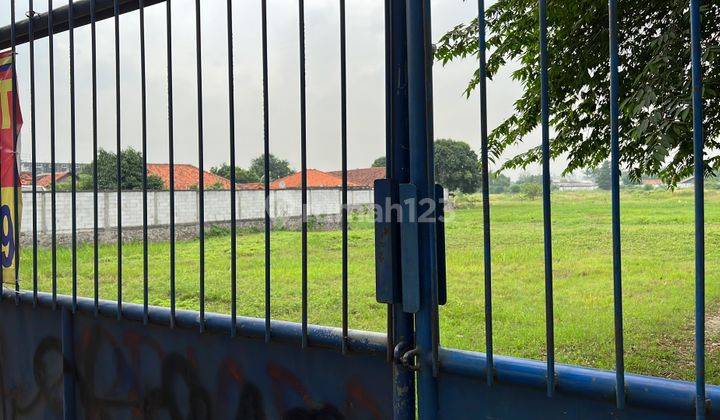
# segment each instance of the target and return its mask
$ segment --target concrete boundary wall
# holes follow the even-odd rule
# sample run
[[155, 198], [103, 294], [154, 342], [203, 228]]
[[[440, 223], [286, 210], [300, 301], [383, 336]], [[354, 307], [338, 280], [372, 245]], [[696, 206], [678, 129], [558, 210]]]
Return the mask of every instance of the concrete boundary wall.
[[[270, 216], [273, 220], [280, 219], [295, 219], [302, 215], [301, 190], [275, 190], [270, 192]], [[341, 213], [341, 189], [310, 189], [308, 193], [308, 215], [314, 216], [337, 215]], [[237, 221], [264, 221], [264, 190], [243, 191], [236, 191]], [[227, 191], [205, 191], [205, 222], [211, 224], [220, 224], [231, 221], [230, 208], [231, 193]], [[175, 224], [180, 225], [193, 225], [198, 223], [199, 191], [176, 191], [175, 196]], [[148, 226], [152, 228], [164, 228], [170, 224], [169, 202], [170, 196], [168, 191], [148, 191]], [[139, 228], [143, 226], [142, 191], [128, 191], [122, 193], [122, 220], [123, 228]], [[99, 192], [98, 197], [98, 219], [99, 230], [114, 231], [117, 226], [117, 194], [113, 192]], [[76, 203], [78, 232], [93, 230], [93, 192], [77, 192]], [[71, 233], [71, 192], [56, 192], [56, 228], [58, 234]], [[39, 235], [51, 234], [52, 209], [50, 192], [37, 192], [37, 230]], [[354, 208], [373, 207], [373, 189], [348, 189], [348, 205]], [[33, 207], [34, 207], [32, 192], [23, 190], [22, 233], [32, 233]]]

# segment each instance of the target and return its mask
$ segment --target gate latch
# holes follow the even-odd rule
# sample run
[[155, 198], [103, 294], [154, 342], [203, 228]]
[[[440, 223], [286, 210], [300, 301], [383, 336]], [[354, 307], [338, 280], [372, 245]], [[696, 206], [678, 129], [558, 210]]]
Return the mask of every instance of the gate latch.
[[414, 371], [419, 371], [420, 369], [419, 365], [416, 362], [416, 356], [420, 353], [418, 348], [414, 348], [409, 350], [405, 350], [407, 346], [405, 341], [402, 341], [395, 346], [393, 354], [395, 363], [399, 364], [409, 370]]
[[437, 183], [434, 187], [435, 204], [430, 207], [418, 200], [418, 190], [414, 184], [399, 184], [389, 179], [377, 179], [374, 183], [374, 197], [376, 214], [375, 227], [376, 297], [378, 302], [387, 304], [402, 303], [403, 311], [407, 313], [417, 313], [420, 308], [420, 255], [419, 242], [421, 223], [432, 223], [435, 231], [435, 243], [437, 278], [437, 304], [444, 305], [447, 300], [446, 284], [444, 188]]
[[376, 279], [376, 298], [379, 303], [393, 304], [401, 302], [400, 284], [395, 280], [398, 276], [399, 267], [397, 267], [395, 257], [395, 250], [398, 240], [397, 226], [393, 218], [392, 208], [393, 196], [397, 194], [397, 184], [389, 179], [376, 179], [374, 183], [375, 223], [375, 257]]

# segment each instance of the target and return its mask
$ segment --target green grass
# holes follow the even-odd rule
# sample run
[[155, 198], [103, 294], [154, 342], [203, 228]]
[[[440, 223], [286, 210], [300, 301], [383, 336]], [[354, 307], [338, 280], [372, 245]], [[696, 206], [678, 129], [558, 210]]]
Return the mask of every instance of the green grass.
[[[694, 248], [692, 191], [631, 192], [622, 194], [622, 237], [626, 367], [629, 372], [685, 379], [693, 378]], [[553, 229], [556, 353], [557, 362], [612, 369], [614, 361], [610, 198], [607, 192], [586, 193], [553, 193]], [[541, 202], [506, 196], [492, 196], [493, 321], [495, 353], [541, 360], [545, 354], [545, 323], [542, 215]], [[482, 211], [466, 198], [464, 207], [451, 213], [447, 226], [448, 304], [441, 309], [441, 338], [443, 346], [484, 351], [484, 306], [482, 238]], [[309, 233], [309, 322], [337, 326], [341, 324], [341, 234], [337, 231], [314, 231]], [[368, 217], [354, 216], [349, 234], [350, 328], [383, 331], [385, 327], [385, 308], [374, 299], [374, 250], [372, 225]], [[272, 235], [272, 317], [300, 321], [300, 232], [274, 231]], [[717, 251], [720, 240], [720, 192], [707, 192], [706, 217], [708, 343], [707, 377], [710, 382], [720, 383], [720, 260]], [[238, 315], [264, 317], [264, 234], [250, 231], [238, 234]], [[206, 239], [206, 310], [228, 314], [230, 310], [229, 235], [217, 234]], [[198, 241], [188, 241], [177, 244], [177, 308], [198, 309]], [[151, 244], [149, 280], [150, 305], [169, 305], [169, 246], [165, 243]], [[126, 301], [142, 303], [142, 244], [134, 243], [123, 246], [123, 296]], [[116, 247], [104, 244], [100, 251], [100, 297], [115, 300], [117, 292]], [[92, 245], [79, 246], [79, 294], [92, 297]], [[64, 294], [70, 291], [70, 250], [58, 249], [58, 291]], [[50, 251], [39, 251], [40, 290], [50, 291]], [[23, 269], [23, 287], [31, 285], [29, 268]], [[30, 267], [30, 252], [26, 249], [23, 255], [25, 267]]]

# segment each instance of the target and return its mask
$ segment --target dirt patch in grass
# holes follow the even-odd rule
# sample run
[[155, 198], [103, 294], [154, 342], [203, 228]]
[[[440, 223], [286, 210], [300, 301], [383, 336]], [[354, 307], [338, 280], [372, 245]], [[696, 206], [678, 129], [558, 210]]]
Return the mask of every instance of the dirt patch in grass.
[[708, 352], [716, 352], [720, 351], [720, 307], [713, 310], [714, 311], [710, 311], [706, 317], [706, 322], [705, 326], [706, 330], [706, 348]]

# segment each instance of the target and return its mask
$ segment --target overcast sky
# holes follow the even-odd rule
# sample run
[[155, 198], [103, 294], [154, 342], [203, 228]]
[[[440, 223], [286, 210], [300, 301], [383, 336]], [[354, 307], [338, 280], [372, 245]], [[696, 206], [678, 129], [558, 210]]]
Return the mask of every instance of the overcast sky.
[[[385, 129], [384, 116], [384, 31], [383, 0], [353, 0], [347, 2], [348, 106], [349, 168], [368, 167], [375, 158], [384, 154]], [[308, 167], [324, 170], [340, 169], [340, 113], [339, 12], [337, 0], [306, 0], [306, 56], [308, 147]], [[300, 167], [299, 68], [298, 45], [298, 8], [295, 0], [268, 0], [269, 30], [270, 135], [271, 153], [289, 160], [294, 167]], [[234, 20], [236, 156], [239, 165], [243, 166], [262, 153], [263, 143], [260, 0], [235, 1], [233, 14]], [[207, 168], [229, 161], [226, 20], [225, 0], [202, 1], [202, 52], [205, 128], [205, 164]], [[197, 112], [194, 9], [193, 0], [173, 0], [174, 93], [176, 162], [197, 164]], [[468, 99], [463, 96], [464, 86], [477, 65], [474, 59], [435, 67], [435, 137], [465, 140], [479, 153], [479, 104], [477, 94]], [[165, 3], [146, 8], [149, 162], [167, 162], [168, 148], [165, 19]], [[121, 58], [122, 144], [140, 149], [141, 139], [139, 27], [138, 12], [121, 16]], [[115, 87], [113, 22], [111, 18], [98, 24], [99, 139], [102, 148], [115, 150]], [[89, 26], [76, 29], [77, 160], [88, 163], [92, 158], [90, 43]], [[57, 161], [69, 161], [69, 44], [67, 32], [55, 36]], [[36, 80], [38, 161], [49, 161], [49, 112], [48, 51], [46, 38], [36, 42]], [[488, 85], [489, 123], [491, 129], [513, 112], [513, 103], [521, 93], [520, 86], [509, 78], [510, 69], [506, 69]], [[476, 15], [476, 3], [459, 0], [433, 0], [433, 39], [437, 40], [449, 28]], [[22, 106], [26, 123], [23, 128], [23, 160], [30, 160], [29, 49], [25, 45], [18, 47], [18, 69]], [[17, 18], [22, 19], [27, 9], [27, 0], [17, 0]], [[2, 26], [10, 22], [9, 4], [0, 11]], [[46, 2], [36, 0], [36, 12], [47, 11]], [[535, 134], [533, 140], [512, 152], [540, 144]], [[552, 166], [555, 173], [562, 169], [559, 161]], [[55, 0], [56, 6], [67, 3]]]

